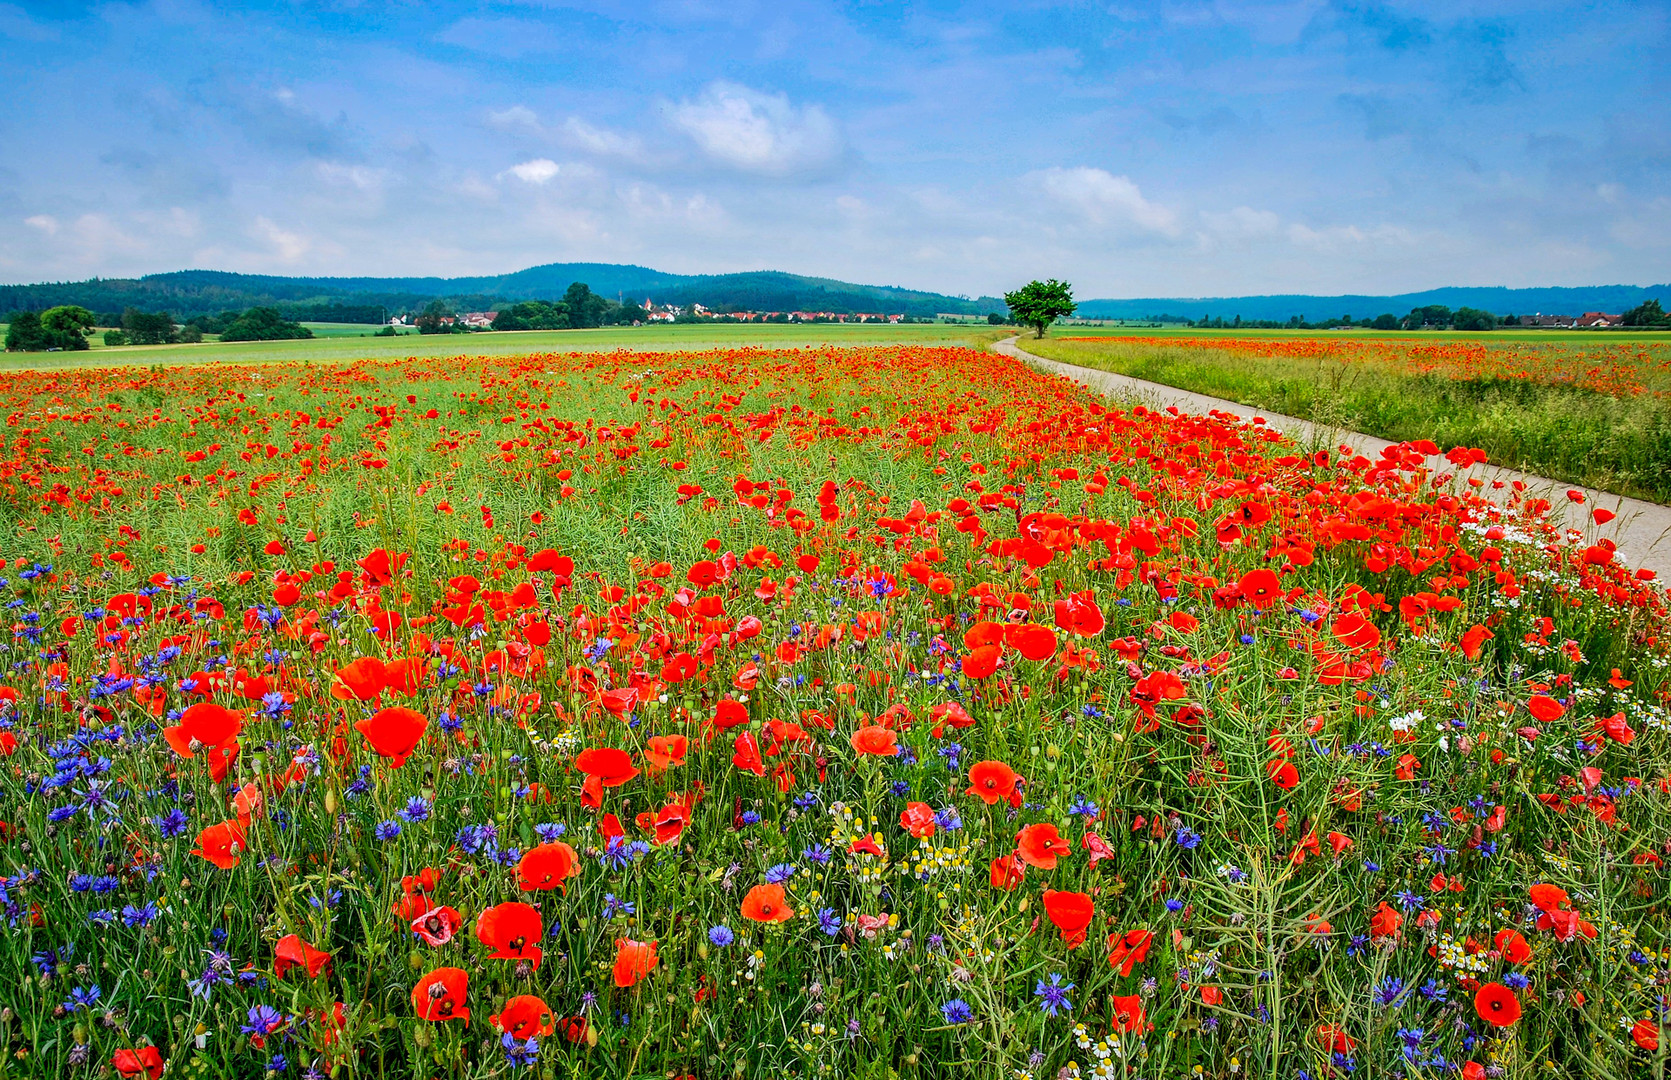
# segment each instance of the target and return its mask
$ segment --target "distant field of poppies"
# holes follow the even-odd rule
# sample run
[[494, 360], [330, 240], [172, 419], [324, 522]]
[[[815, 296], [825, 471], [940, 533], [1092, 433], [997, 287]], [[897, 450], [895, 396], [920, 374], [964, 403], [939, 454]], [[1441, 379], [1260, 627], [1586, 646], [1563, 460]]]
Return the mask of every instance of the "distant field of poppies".
[[[1010, 359], [971, 349], [899, 346], [469, 357], [0, 375], [0, 583], [12, 624], [0, 701], [0, 1034], [7, 1076], [1144, 1078], [1661, 1076], [1671, 948], [1665, 859], [1671, 856], [1671, 621], [1662, 584], [1618, 564], [1606, 539], [1557, 533], [1543, 501], [1425, 476], [1423, 441], [1369, 459], [1303, 453], [1265, 428], [1116, 407]], [[1518, 382], [1608, 401], [1651, 398], [1606, 371]], [[1517, 382], [1491, 355], [1442, 361], [1420, 378]], [[1482, 457], [1479, 440], [1452, 440], [1459, 464]]]
[[1447, 448], [1457, 445], [1484, 448], [1493, 461], [1544, 476], [1662, 503], [1671, 501], [1671, 334], [1567, 334], [1548, 339], [1511, 333], [1458, 335], [1259, 334], [1132, 336], [1128, 333], [1089, 334], [1063, 327], [1042, 341], [1024, 337], [1022, 347], [1053, 359], [1108, 370], [1392, 440], [1428, 438]]

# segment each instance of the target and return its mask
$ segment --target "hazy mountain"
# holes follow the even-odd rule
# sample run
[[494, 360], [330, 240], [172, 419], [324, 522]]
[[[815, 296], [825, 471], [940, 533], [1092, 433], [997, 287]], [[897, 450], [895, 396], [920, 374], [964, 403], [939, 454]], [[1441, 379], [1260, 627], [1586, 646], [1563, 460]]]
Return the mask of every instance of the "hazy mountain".
[[1401, 317], [1417, 307], [1443, 305], [1453, 309], [1469, 306], [1501, 315], [1551, 314], [1574, 315], [1598, 311], [1619, 314], [1652, 298], [1671, 301], [1671, 285], [1647, 286], [1612, 285], [1587, 287], [1512, 288], [1496, 287], [1451, 287], [1387, 296], [1351, 295], [1327, 296], [1303, 295], [1263, 295], [1242, 297], [1098, 299], [1082, 301], [1076, 314], [1085, 318], [1142, 319], [1158, 316], [1217, 317], [1285, 321], [1296, 315], [1309, 322], [1349, 315], [1356, 319], [1390, 313]]

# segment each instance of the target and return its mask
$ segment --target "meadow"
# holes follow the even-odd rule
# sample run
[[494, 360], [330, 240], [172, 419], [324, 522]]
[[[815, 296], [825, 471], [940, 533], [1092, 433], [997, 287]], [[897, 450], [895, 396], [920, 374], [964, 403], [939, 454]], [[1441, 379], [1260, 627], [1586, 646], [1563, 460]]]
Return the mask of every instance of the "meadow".
[[8, 1075], [608, 1077], [1426, 1077], [1663, 1076], [1671, 753], [1671, 619], [1662, 585], [1617, 564], [1605, 539], [1558, 534], [1541, 498], [1437, 481], [1415, 442], [1374, 460], [1305, 454], [1268, 429], [1107, 403], [1068, 382], [979, 349], [914, 345], [700, 350], [445, 356], [11, 372], [0, 378], [8, 435], [0, 468], [0, 586], [14, 621], [0, 700], [0, 1032]]
[[1042, 340], [1023, 338], [1021, 347], [1051, 359], [1112, 371], [1394, 441], [1429, 438], [1442, 447], [1482, 447], [1496, 463], [1542, 476], [1663, 503], [1671, 499], [1671, 337], [1663, 333], [1495, 332], [1484, 334], [1396, 334], [1239, 331], [1200, 332], [1102, 331], [1068, 327]]

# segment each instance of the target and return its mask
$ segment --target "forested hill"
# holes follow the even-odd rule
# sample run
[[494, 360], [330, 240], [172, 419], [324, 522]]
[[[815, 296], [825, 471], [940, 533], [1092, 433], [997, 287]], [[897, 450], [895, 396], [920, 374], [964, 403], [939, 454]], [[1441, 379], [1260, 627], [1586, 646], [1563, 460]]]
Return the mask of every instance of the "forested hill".
[[134, 279], [92, 279], [87, 281], [0, 286], [0, 311], [41, 310], [63, 304], [76, 304], [97, 312], [119, 311], [127, 307], [167, 311], [179, 318], [258, 306], [275, 306], [299, 318], [323, 321], [373, 321], [385, 308], [390, 314], [420, 309], [435, 298], [445, 298], [461, 310], [479, 310], [518, 300], [557, 300], [577, 280], [607, 298], [677, 304], [699, 303], [714, 310], [868, 312], [930, 316], [939, 313], [979, 314], [1005, 310], [996, 298], [970, 299], [895, 287], [858, 284], [773, 271], [712, 275], [678, 275], [632, 265], [558, 262], [499, 276], [446, 278], [288, 277], [195, 270], [156, 274]]

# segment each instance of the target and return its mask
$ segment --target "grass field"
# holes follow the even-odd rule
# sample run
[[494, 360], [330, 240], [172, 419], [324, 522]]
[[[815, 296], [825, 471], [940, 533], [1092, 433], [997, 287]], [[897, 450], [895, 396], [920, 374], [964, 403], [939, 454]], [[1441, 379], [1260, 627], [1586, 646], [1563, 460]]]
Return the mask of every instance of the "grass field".
[[1671, 338], [1664, 334], [1561, 333], [1412, 334], [1255, 332], [1096, 334], [1070, 327], [1042, 340], [1023, 337], [1021, 347], [1056, 360], [1108, 370], [1392, 440], [1431, 439], [1445, 449], [1457, 446], [1481, 447], [1493, 462], [1552, 478], [1660, 502], [1671, 500]]
[[[891, 326], [830, 324], [782, 325], [697, 324], [607, 328], [592, 330], [500, 332], [426, 336], [403, 330], [394, 338], [364, 337], [366, 326], [310, 323], [317, 336], [309, 340], [107, 347], [95, 336], [88, 351], [71, 353], [0, 353], [0, 370], [49, 369], [213, 363], [249, 364], [342, 362], [365, 358], [384, 360], [462, 355], [513, 355], [548, 350], [562, 352], [625, 349], [690, 351], [726, 347], [793, 347], [866, 345], [890, 343], [930, 345], [983, 345], [1014, 331], [984, 326], [921, 324]], [[322, 326], [343, 331], [321, 334]]]
[[465, 341], [477, 355], [4, 373], [9, 432], [0, 466], [0, 586], [14, 621], [0, 706], [0, 1044], [6, 1076], [292, 1076], [954, 1078], [1664, 1076], [1660, 1021], [1671, 959], [1665, 856], [1671, 785], [1671, 621], [1663, 591], [1615, 564], [1605, 544], [1552, 531], [1541, 504], [1425, 485], [1414, 449], [1375, 465], [1310, 456], [1253, 426], [1111, 408], [1078, 387], [981, 350], [921, 346], [481, 356], [487, 335]]

